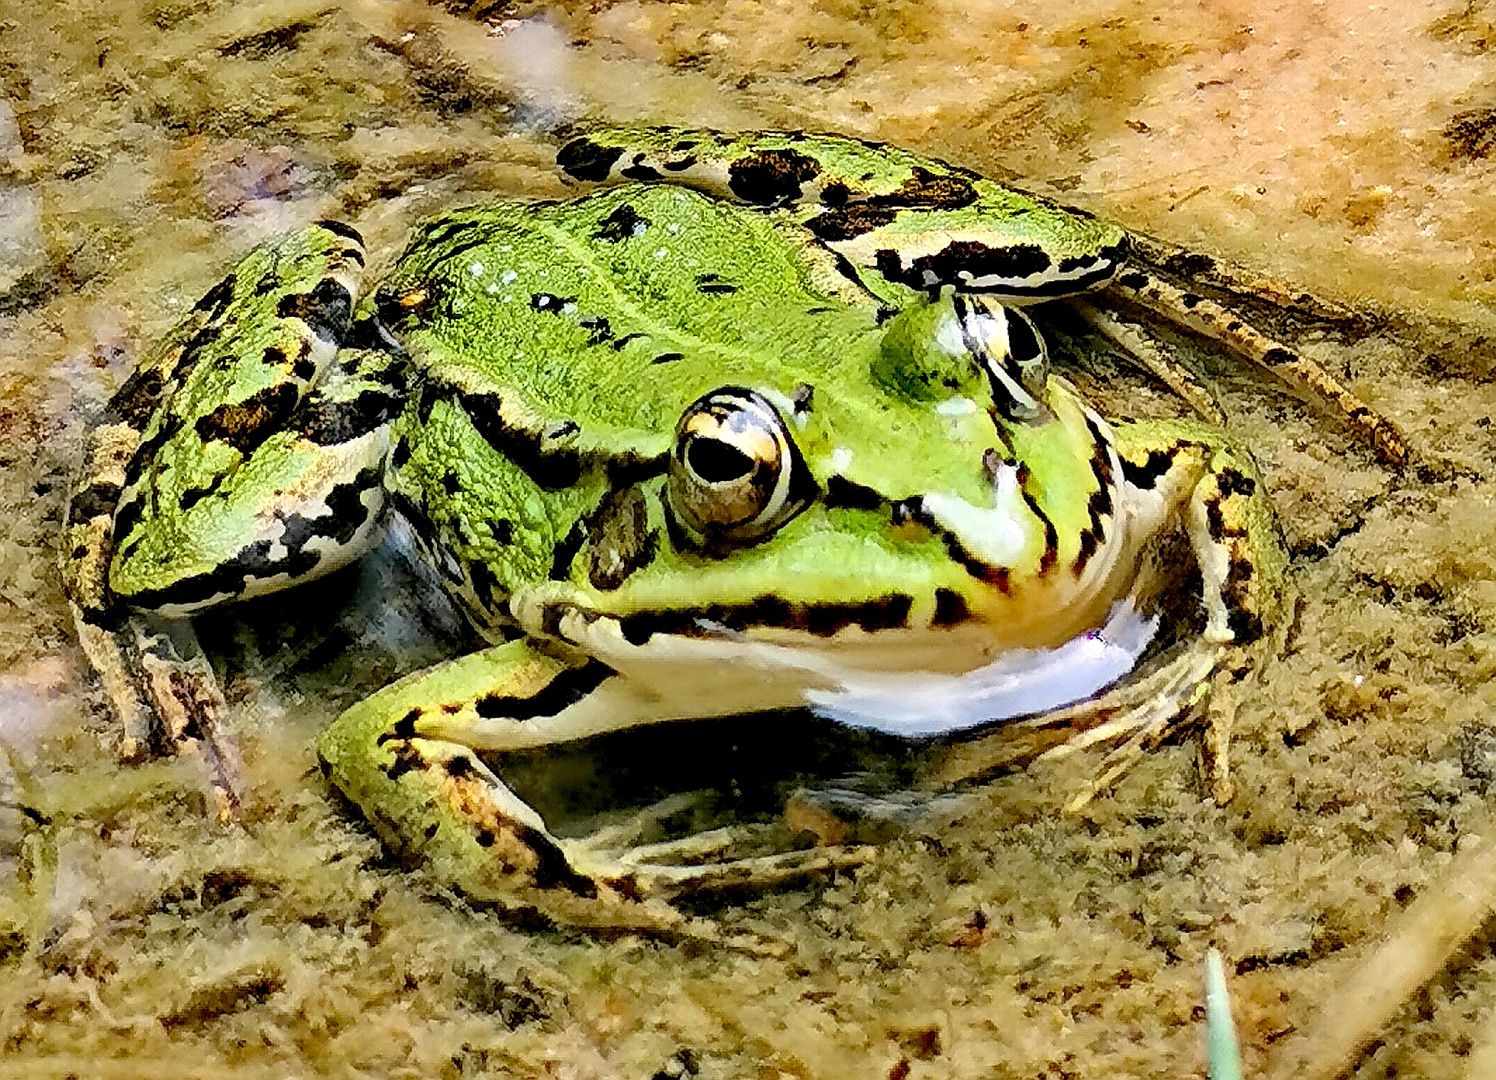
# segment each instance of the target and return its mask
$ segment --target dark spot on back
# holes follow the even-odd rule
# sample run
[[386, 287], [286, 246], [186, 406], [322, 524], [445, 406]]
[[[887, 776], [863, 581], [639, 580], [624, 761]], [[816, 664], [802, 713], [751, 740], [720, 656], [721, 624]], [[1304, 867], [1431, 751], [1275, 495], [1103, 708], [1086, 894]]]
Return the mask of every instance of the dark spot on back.
[[844, 182], [834, 181], [825, 185], [821, 193], [821, 200], [826, 206], [837, 207], [844, 205], [847, 201], [850, 193]]
[[590, 182], [599, 182], [606, 179], [612, 167], [623, 153], [622, 148], [601, 146], [587, 138], [577, 138], [563, 146], [557, 154], [556, 163], [562, 171], [579, 180]]
[[552, 314], [560, 314], [566, 304], [575, 302], [575, 297], [569, 298], [543, 292], [532, 294], [529, 300], [529, 305], [533, 310], [542, 311]]
[[160, 368], [141, 369], [135, 370], [110, 400], [106, 409], [106, 419], [125, 423], [138, 430], [144, 429], [159, 404], [165, 384], [165, 375]]
[[88, 520], [101, 515], [112, 515], [118, 502], [121, 492], [119, 485], [103, 481], [96, 481], [88, 487], [74, 495], [70, 503], [69, 514], [70, 521]]
[[194, 306], [193, 310], [206, 313], [210, 321], [220, 318], [232, 300], [236, 281], [235, 275], [231, 273], [206, 293]]
[[756, 152], [732, 162], [729, 168], [729, 188], [735, 196], [751, 204], [763, 206], [775, 206], [798, 200], [802, 194], [802, 184], [815, 178], [820, 172], [820, 166], [814, 159], [797, 151], [786, 149], [771, 149]]
[[936, 209], [958, 209], [969, 205], [977, 200], [977, 194], [972, 184], [967, 180], [958, 176], [936, 174], [916, 165], [912, 170], [912, 176], [904, 182], [897, 191], [874, 197], [871, 201], [877, 204]]
[[288, 382], [280, 382], [265, 388], [238, 403], [220, 406], [196, 422], [195, 431], [204, 441], [215, 440], [227, 443], [246, 457], [278, 431], [284, 430], [298, 403], [299, 395], [296, 386]]
[[914, 258], [896, 279], [917, 288], [928, 288], [931, 283], [950, 284], [991, 276], [1021, 284], [1025, 279], [1040, 275], [1052, 267], [1052, 259], [1041, 246], [1030, 244], [1016, 244], [1004, 247], [991, 247], [976, 241], [954, 240], [938, 252]]
[[620, 205], [601, 222], [598, 229], [594, 233], [594, 238], [607, 243], [617, 243], [641, 235], [651, 224], [630, 205], [626, 203]]
[[[310, 382], [315, 376], [317, 371], [315, 362], [310, 357], [309, 349], [299, 356], [292, 366], [292, 374], [298, 378]], [[266, 361], [269, 362], [269, 354], [271, 350], [267, 349]], [[285, 358], [283, 353], [280, 361], [284, 363]]]
[[827, 211], [806, 222], [806, 227], [822, 241], [835, 242], [849, 240], [890, 223], [898, 216], [898, 211], [893, 208], [874, 206], [865, 202]]
[[620, 175], [633, 181], [649, 183], [658, 181], [663, 178], [661, 173], [653, 167], [641, 164], [636, 158], [634, 162], [620, 170]]
[[308, 294], [289, 294], [283, 297], [277, 306], [277, 314], [283, 317], [301, 318], [317, 336], [339, 344], [346, 338], [350, 322], [352, 297], [342, 284], [331, 278], [323, 278]]
[[298, 410], [290, 425], [307, 439], [322, 446], [344, 443], [367, 434], [391, 420], [403, 406], [403, 396], [386, 391], [369, 389], [361, 392], [351, 400], [329, 400], [315, 394]]
[[225, 479], [225, 475], [214, 476], [212, 481], [204, 488], [191, 488], [183, 491], [178, 500], [179, 509], [186, 511], [203, 499], [215, 494]]

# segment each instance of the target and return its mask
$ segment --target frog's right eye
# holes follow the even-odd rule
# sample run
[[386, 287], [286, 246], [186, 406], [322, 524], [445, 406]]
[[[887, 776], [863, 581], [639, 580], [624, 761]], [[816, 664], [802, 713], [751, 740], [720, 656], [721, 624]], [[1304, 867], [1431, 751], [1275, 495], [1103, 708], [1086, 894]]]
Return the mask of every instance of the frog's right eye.
[[668, 500], [678, 522], [707, 547], [749, 545], [767, 537], [802, 510], [815, 491], [808, 472], [777, 410], [763, 396], [745, 389], [728, 387], [710, 393], [689, 406], [679, 422], [667, 480]]

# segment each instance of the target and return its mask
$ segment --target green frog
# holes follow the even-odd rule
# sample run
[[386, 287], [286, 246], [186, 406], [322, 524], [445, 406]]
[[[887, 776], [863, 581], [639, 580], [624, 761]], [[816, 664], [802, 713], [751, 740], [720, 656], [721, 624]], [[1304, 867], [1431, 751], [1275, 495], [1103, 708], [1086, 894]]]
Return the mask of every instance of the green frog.
[[[1191, 418], [1137, 423], [1104, 419], [1056, 370], [1025, 304], [1104, 288], [1206, 334], [1329, 398], [1387, 459], [1406, 454], [1396, 430], [1318, 370], [1217, 305], [1130, 263], [1124, 230], [933, 159], [836, 135], [635, 129], [584, 134], [561, 147], [558, 168], [596, 189], [559, 203], [504, 202], [445, 213], [421, 225], [385, 280], [363, 289], [364, 245], [349, 225], [322, 221], [250, 253], [145, 360], [110, 402], [69, 515], [66, 577], [82, 643], [124, 725], [126, 753], [195, 737], [224, 778], [232, 775], [231, 747], [213, 735], [222, 701], [186, 620], [207, 607], [294, 586], [358, 559], [395, 516], [488, 646], [400, 680], [347, 709], [319, 743], [326, 772], [396, 850], [422, 858], [436, 876], [477, 897], [541, 896], [566, 922], [671, 926], [683, 919], [664, 899], [680, 889], [765, 879], [856, 861], [864, 851], [834, 847], [730, 859], [715, 835], [645, 846], [626, 828], [576, 840], [558, 837], [497, 772], [503, 755], [637, 726], [795, 707], [913, 739], [955, 735], [1007, 717], [1088, 710], [1106, 722], [1088, 734], [1137, 748], [1205, 704], [1217, 796], [1229, 794], [1226, 749], [1232, 687], [1257, 665], [1284, 616], [1284, 557], [1264, 489], [1250, 456], [1215, 425]], [[1160, 598], [1177, 579], [1180, 547], [1193, 554], [1200, 632], [1129, 680], [1158, 633]]]

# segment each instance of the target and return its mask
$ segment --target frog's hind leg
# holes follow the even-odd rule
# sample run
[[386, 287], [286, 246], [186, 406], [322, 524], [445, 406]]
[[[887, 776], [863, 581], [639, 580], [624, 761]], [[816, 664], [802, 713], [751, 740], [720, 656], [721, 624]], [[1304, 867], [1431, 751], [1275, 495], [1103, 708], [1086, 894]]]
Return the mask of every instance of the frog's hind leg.
[[[538, 813], [514, 793], [477, 753], [555, 745], [657, 719], [627, 713], [628, 694], [609, 695], [610, 685], [621, 678], [593, 659], [549, 655], [526, 640], [516, 640], [446, 662], [390, 685], [346, 710], [322, 737], [319, 748], [327, 776], [360, 809], [396, 855], [421, 859], [435, 877], [473, 898], [511, 910], [532, 908], [570, 926], [721, 939], [721, 932], [674, 909], [665, 899], [678, 893], [779, 882], [866, 861], [867, 849], [827, 849], [743, 859], [716, 859], [739, 844], [742, 835], [721, 829], [659, 844], [638, 844], [654, 822], [681, 809], [680, 800], [667, 800], [632, 820], [578, 840], [555, 836]], [[606, 710], [589, 709], [589, 697], [599, 693], [608, 701]]]
[[1126, 320], [1079, 297], [1069, 300], [1070, 307], [1089, 325], [1119, 348], [1126, 359], [1160, 381], [1189, 406], [1202, 421], [1223, 426], [1225, 418], [1215, 400], [1195, 379], [1193, 374], [1172, 358], [1167, 347], [1141, 325]]
[[1381, 462], [1399, 468], [1407, 464], [1411, 452], [1406, 440], [1390, 420], [1366, 404], [1317, 363], [1256, 329], [1234, 312], [1208, 297], [1178, 287], [1135, 264], [1130, 264], [1104, 288], [1110, 294], [1160, 316], [1169, 323], [1200, 334], [1271, 373], [1311, 401], [1320, 401], [1338, 413], [1356, 436], [1372, 448]]
[[222, 813], [231, 814], [237, 802], [237, 756], [221, 729], [222, 697], [186, 615], [213, 604], [294, 583], [349, 560], [370, 544], [382, 502], [382, 478], [393, 416], [399, 404], [396, 360], [383, 354], [338, 349], [347, 332], [360, 249], [347, 227], [316, 226], [253, 253], [204, 299], [112, 399], [90, 447], [87, 472], [70, 505], [64, 580], [83, 647], [124, 727], [124, 755], [184, 745], [204, 755]]

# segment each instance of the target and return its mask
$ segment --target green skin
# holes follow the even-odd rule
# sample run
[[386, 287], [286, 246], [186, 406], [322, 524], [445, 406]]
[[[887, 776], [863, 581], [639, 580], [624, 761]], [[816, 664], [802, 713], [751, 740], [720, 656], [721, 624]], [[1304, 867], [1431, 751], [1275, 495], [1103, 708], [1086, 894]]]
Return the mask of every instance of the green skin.
[[[1122, 231], [933, 160], [840, 137], [652, 130], [610, 131], [569, 143], [558, 163], [577, 180], [620, 185], [558, 204], [502, 203], [449, 213], [422, 224], [388, 278], [354, 305], [362, 248], [346, 226], [313, 226], [249, 255], [122, 389], [109, 417], [124, 445], [141, 440], [120, 477], [94, 482], [100, 509], [74, 502], [71, 590], [82, 628], [125, 606], [181, 617], [209, 605], [285, 587], [345, 564], [373, 544], [387, 503], [410, 523], [420, 550], [493, 646], [390, 685], [346, 711], [320, 742], [328, 772], [396, 848], [425, 858], [438, 876], [484, 898], [547, 889], [616, 909], [711, 877], [556, 838], [474, 753], [553, 744], [637, 724], [799, 705], [850, 671], [971, 670], [1012, 649], [1060, 646], [1161, 587], [1148, 554], [1182, 529], [1200, 561], [1206, 630], [1175, 668], [1190, 676], [1132, 706], [1170, 718], [1248, 670], [1280, 613], [1282, 554], [1252, 462], [1213, 427], [1185, 421], [1108, 425], [1049, 366], [1031, 324], [1007, 307], [1104, 283], [1122, 260]], [[784, 865], [734, 863], [747, 876], [773, 878]]]

